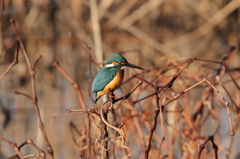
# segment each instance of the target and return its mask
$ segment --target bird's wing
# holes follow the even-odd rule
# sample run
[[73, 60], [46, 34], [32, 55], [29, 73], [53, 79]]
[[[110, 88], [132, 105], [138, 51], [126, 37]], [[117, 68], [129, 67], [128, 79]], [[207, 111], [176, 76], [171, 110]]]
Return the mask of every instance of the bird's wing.
[[95, 78], [92, 85], [92, 92], [95, 92], [103, 90], [106, 85], [113, 80], [116, 75], [119, 71], [119, 70], [115, 68], [103, 67], [98, 73]]

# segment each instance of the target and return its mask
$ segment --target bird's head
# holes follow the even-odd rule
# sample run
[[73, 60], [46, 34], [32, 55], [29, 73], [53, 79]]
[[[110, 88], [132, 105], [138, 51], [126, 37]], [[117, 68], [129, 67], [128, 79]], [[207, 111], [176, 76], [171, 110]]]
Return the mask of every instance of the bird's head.
[[118, 54], [113, 54], [106, 60], [106, 64], [105, 67], [118, 68], [124, 69], [122, 68], [126, 67], [130, 67], [139, 69], [144, 70], [144, 69], [138, 66], [134, 65], [130, 63], [128, 63], [128, 61], [122, 56]]

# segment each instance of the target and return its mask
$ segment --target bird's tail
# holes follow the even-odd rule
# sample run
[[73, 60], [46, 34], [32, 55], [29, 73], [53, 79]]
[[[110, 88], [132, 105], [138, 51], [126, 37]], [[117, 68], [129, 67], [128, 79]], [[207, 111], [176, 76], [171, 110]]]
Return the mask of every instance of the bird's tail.
[[99, 98], [98, 97], [98, 92], [94, 92], [94, 103], [96, 103], [97, 102]]

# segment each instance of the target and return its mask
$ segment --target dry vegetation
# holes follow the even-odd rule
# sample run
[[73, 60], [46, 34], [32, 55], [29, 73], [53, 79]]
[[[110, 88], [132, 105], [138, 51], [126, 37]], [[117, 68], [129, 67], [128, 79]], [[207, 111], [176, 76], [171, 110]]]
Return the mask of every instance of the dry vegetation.
[[[159, 0], [71, 0], [67, 1], [61, 0], [1, 0], [0, 48], [1, 52], [0, 67], [0, 158], [7, 158], [11, 156], [17, 158], [54, 158], [58, 159], [87, 158], [150, 158], [189, 159], [200, 158], [204, 159], [219, 158], [236, 159], [240, 158], [240, 134], [239, 129], [240, 117], [239, 113], [240, 107], [240, 68], [239, 64], [240, 60], [238, 47], [240, 43], [240, 0], [183, 0], [179, 1]], [[91, 89], [91, 84], [102, 63], [112, 53], [121, 53], [131, 63], [144, 67], [145, 71], [126, 68], [124, 81], [120, 88], [114, 92], [115, 98], [111, 97], [107, 103], [103, 104], [107, 99], [103, 99], [94, 104]]]

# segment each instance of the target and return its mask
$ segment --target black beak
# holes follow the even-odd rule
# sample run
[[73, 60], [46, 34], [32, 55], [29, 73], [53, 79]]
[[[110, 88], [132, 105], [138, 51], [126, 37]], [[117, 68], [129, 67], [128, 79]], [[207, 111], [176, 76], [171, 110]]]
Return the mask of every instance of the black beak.
[[128, 63], [123, 66], [125, 66], [134, 68], [144, 70], [146, 69], [143, 68], [130, 63]]

